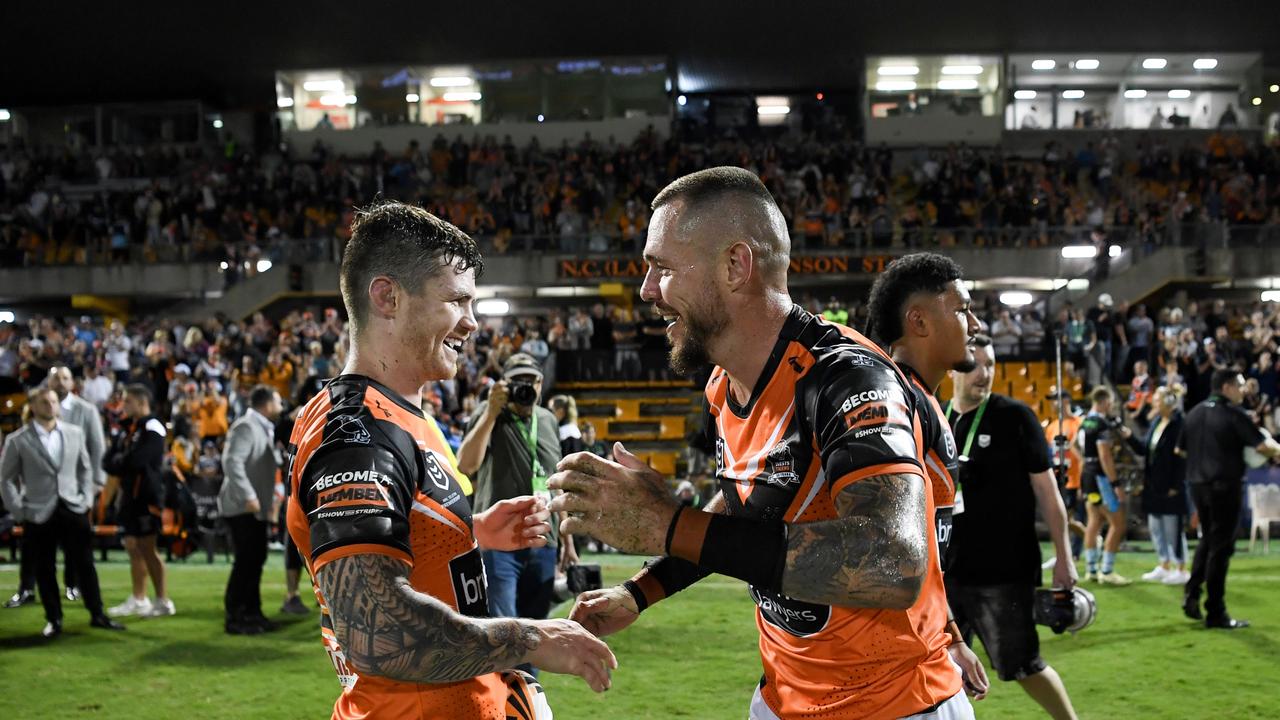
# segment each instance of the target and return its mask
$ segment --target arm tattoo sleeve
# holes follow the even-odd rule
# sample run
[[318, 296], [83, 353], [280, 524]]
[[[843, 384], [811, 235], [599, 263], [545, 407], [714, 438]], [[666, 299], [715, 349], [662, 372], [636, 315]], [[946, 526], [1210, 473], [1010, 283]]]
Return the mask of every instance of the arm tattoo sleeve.
[[919, 476], [908, 474], [893, 474], [869, 478], [850, 484], [835, 499], [840, 517], [834, 520], [788, 525], [787, 557], [782, 582], [782, 591], [791, 598], [810, 602], [850, 607], [905, 608], [914, 603], [922, 586], [928, 563], [928, 546], [923, 482]]
[[319, 570], [317, 578], [330, 610], [335, 634], [350, 662], [360, 672], [406, 682], [443, 683], [459, 681], [518, 665], [539, 642], [539, 634], [530, 623], [509, 619], [479, 619], [462, 616], [443, 603], [410, 587], [404, 572], [405, 565], [397, 559], [377, 554], [358, 554], [333, 560]]

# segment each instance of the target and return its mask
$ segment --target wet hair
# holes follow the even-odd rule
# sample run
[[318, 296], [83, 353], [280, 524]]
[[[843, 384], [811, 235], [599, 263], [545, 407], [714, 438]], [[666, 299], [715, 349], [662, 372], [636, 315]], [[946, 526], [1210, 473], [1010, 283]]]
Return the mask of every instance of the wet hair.
[[386, 200], [357, 211], [340, 269], [340, 289], [351, 324], [357, 334], [368, 324], [369, 305], [368, 288], [371, 281], [378, 276], [390, 277], [411, 294], [419, 294], [428, 280], [443, 268], [453, 264], [456, 272], [461, 273], [474, 268], [477, 278], [483, 272], [483, 261], [478, 247], [470, 237], [453, 225], [438, 218], [419, 207]]

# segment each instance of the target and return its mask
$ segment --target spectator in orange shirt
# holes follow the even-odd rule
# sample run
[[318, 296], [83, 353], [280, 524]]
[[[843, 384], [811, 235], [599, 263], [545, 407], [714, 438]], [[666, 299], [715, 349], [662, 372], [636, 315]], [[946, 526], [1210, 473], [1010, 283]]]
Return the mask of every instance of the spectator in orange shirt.
[[228, 401], [221, 393], [219, 383], [211, 379], [206, 385], [204, 393], [197, 410], [196, 419], [202, 440], [219, 440], [226, 435], [229, 426], [228, 417]]
[[294, 373], [294, 368], [292, 363], [284, 357], [282, 352], [278, 349], [272, 351], [268, 357], [268, 363], [259, 376], [259, 381], [274, 388], [284, 397], [290, 397]]

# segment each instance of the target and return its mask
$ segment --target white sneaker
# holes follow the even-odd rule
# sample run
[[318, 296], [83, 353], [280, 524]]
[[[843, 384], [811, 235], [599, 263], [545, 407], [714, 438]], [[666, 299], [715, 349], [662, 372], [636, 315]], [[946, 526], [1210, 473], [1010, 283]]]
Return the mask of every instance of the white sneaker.
[[1189, 580], [1190, 575], [1188, 571], [1184, 570], [1180, 571], [1174, 570], [1168, 573], [1161, 581], [1164, 585], [1185, 585]]
[[1163, 582], [1170, 576], [1171, 572], [1177, 572], [1175, 571], [1171, 571], [1161, 566], [1157, 566], [1151, 571], [1143, 574], [1141, 577], [1144, 581], [1155, 582]]
[[1131, 580], [1113, 571], [1109, 573], [1100, 573], [1097, 579], [1097, 581], [1103, 584], [1107, 584], [1119, 586], [1126, 586], [1131, 584]]
[[147, 598], [138, 598], [130, 596], [127, 600], [119, 605], [110, 608], [106, 611], [108, 616], [113, 617], [123, 617], [136, 615], [143, 616], [152, 611], [152, 602]]
[[1056, 556], [1050, 558], [1046, 561], [1042, 563], [1041, 568], [1044, 569], [1052, 569], [1056, 567], [1057, 560]]
[[141, 616], [150, 618], [155, 617], [172, 616], [177, 612], [173, 601], [167, 598], [162, 599], [157, 598], [148, 611], [144, 613], [140, 613]]

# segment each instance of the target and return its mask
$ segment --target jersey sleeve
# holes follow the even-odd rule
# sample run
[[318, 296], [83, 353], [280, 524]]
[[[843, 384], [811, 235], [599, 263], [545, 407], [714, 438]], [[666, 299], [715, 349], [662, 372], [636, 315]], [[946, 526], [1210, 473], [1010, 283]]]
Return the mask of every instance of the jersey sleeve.
[[849, 484], [876, 475], [907, 473], [923, 476], [915, 418], [915, 405], [900, 375], [883, 360], [864, 351], [848, 350], [824, 359], [813, 369], [804, 399], [831, 494], [836, 495]]
[[1045, 433], [1034, 413], [1026, 404], [1018, 403], [1014, 406], [1015, 422], [1024, 441], [1020, 444], [1023, 463], [1029, 473], [1034, 474], [1046, 471], [1052, 467], [1051, 452], [1045, 437]]
[[355, 445], [339, 444], [330, 448], [322, 447], [310, 458], [299, 480], [299, 502], [308, 519], [311, 548], [311, 565], [315, 571], [330, 561], [350, 555], [366, 553], [384, 554], [412, 564], [408, 517], [413, 497], [410, 472], [390, 448], [372, 443]]

